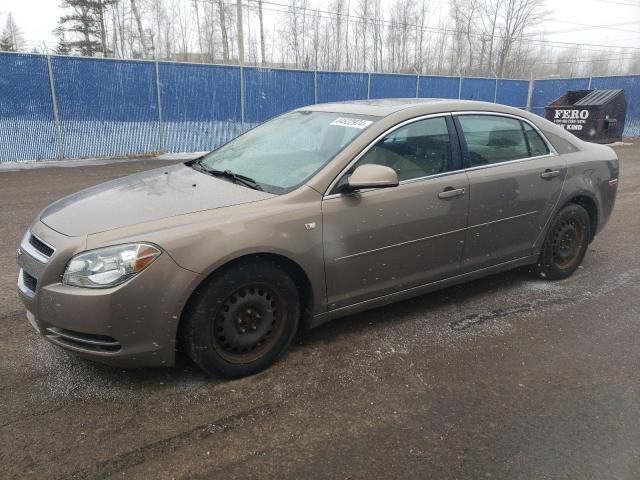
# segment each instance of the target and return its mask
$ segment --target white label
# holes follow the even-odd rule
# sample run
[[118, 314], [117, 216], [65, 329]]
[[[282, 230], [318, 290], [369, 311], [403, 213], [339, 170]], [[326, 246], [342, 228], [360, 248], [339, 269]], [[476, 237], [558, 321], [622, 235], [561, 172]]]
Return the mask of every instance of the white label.
[[348, 127], [360, 129], [364, 129], [374, 122], [366, 120], [356, 118], [352, 118], [340, 117], [333, 121], [330, 125]]

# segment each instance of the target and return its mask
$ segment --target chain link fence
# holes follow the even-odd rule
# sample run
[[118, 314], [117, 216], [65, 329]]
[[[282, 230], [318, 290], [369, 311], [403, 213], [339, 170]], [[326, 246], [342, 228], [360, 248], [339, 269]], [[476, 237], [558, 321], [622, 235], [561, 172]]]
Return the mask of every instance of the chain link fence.
[[523, 80], [394, 74], [311, 71], [148, 61], [106, 59], [28, 54], [0, 53], [0, 162], [89, 157], [119, 157], [170, 152], [189, 152], [210, 150], [271, 117], [289, 110], [314, 103], [360, 99], [433, 97], [469, 99], [496, 102], [530, 110], [543, 116], [545, 106], [568, 89], [601, 88], [624, 88], [628, 103], [626, 135], [640, 137], [640, 76], [537, 80]]

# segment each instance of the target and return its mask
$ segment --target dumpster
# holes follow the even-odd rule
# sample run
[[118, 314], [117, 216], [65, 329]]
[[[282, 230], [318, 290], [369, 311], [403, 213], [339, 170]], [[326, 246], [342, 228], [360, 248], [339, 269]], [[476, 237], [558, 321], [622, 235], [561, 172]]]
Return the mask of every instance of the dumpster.
[[609, 90], [579, 90], [569, 91], [544, 108], [547, 119], [564, 128], [583, 140], [598, 143], [610, 143], [621, 140], [624, 128], [627, 105], [623, 89], [613, 89]]

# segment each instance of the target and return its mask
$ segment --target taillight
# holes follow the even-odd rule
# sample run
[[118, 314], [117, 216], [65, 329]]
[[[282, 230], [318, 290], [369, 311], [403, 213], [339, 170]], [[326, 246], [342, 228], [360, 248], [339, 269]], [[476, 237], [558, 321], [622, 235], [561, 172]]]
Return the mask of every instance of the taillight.
[[609, 186], [612, 188], [616, 188], [618, 185], [618, 179], [616, 178], [617, 179], [612, 179], [608, 181]]

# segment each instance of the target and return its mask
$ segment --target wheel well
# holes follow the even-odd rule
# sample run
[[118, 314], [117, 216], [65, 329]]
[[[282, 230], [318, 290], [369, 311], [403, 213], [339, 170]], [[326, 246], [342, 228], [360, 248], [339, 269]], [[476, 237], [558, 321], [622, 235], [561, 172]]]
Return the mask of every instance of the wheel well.
[[184, 324], [184, 316], [189, 312], [192, 307], [194, 300], [207, 282], [214, 276], [218, 274], [222, 269], [233, 268], [233, 266], [247, 261], [259, 259], [266, 259], [272, 261], [285, 270], [295, 283], [300, 296], [302, 317], [301, 322], [301, 328], [307, 328], [311, 320], [313, 309], [313, 293], [311, 283], [308, 277], [302, 268], [296, 263], [288, 258], [278, 254], [268, 253], [259, 253], [255, 254], [251, 254], [236, 258], [222, 265], [205, 277], [191, 294], [183, 309], [180, 320], [178, 330], [178, 343], [180, 342], [182, 333], [181, 328]]
[[593, 199], [589, 197], [584, 195], [580, 195], [573, 198], [568, 203], [576, 204], [582, 206], [587, 212], [589, 216], [590, 220], [590, 230], [591, 236], [590, 240], [592, 240], [595, 236], [598, 224], [598, 212], [596, 204]]

